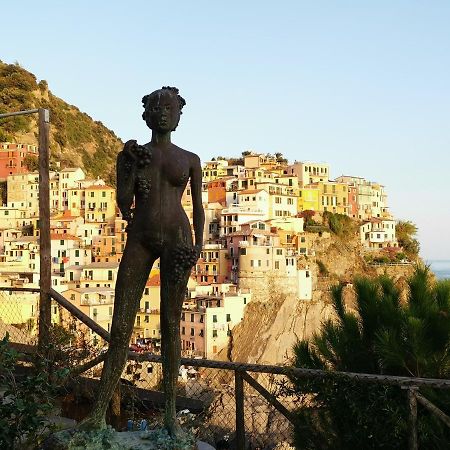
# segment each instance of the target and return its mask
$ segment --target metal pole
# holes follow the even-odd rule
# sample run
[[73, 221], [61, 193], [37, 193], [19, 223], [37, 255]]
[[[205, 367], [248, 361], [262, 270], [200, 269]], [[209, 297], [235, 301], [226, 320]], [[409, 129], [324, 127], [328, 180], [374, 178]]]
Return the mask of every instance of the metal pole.
[[[41, 110], [37, 109], [31, 109], [33, 110], [16, 111], [18, 112], [2, 113], [0, 114], [0, 118], [5, 118], [13, 116], [24, 115], [37, 113]], [[47, 109], [46, 111], [48, 111]]]
[[409, 450], [418, 450], [417, 417], [417, 400], [416, 395], [417, 387], [414, 386], [409, 388], [407, 392], [408, 394], [409, 419]]
[[244, 393], [243, 378], [241, 374], [238, 370], [235, 370], [235, 390], [236, 412], [236, 450], [245, 450], [245, 434], [244, 411]]
[[50, 206], [49, 183], [49, 128], [50, 124], [49, 109], [38, 109], [39, 119], [39, 225], [40, 259], [40, 293], [39, 312], [40, 316], [39, 321], [39, 349], [42, 354], [45, 354], [49, 343], [49, 334], [51, 323], [51, 299], [50, 295], [51, 283], [51, 251], [50, 228]]

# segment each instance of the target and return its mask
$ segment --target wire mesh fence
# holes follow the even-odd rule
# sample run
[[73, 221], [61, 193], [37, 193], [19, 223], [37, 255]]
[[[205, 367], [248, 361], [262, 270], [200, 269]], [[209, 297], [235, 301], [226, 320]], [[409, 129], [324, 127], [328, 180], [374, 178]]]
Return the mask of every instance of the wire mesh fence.
[[[340, 408], [351, 396], [363, 413], [356, 419], [368, 421], [354, 424], [357, 428], [371, 430], [371, 433], [383, 435], [383, 428], [388, 426], [389, 408], [399, 409], [392, 417], [407, 424], [413, 414], [407, 400], [423, 394], [445, 412], [450, 386], [450, 380], [440, 380], [350, 373], [330, 373], [318, 370], [296, 369], [277, 366], [264, 366], [195, 359], [183, 359], [179, 374], [177, 403], [180, 422], [200, 439], [220, 448], [245, 448], [237, 444], [239, 424], [238, 406], [243, 405], [243, 425], [246, 449], [292, 449], [295, 434], [299, 429], [294, 430], [293, 422], [300, 416], [307, 421], [309, 412], [317, 425], [320, 412], [317, 406], [328, 402], [328, 409], [334, 401]], [[66, 379], [62, 393], [62, 409], [64, 414], [77, 420], [82, 419], [89, 410], [90, 403], [95, 398], [96, 382], [100, 377], [102, 367], [101, 358], [107, 348], [108, 333], [98, 328], [96, 333], [81, 314], [70, 312], [58, 302], [52, 301], [51, 312], [51, 324], [48, 329], [49, 340], [46, 357], [47, 370], [52, 374], [64, 372]], [[125, 428], [130, 419], [137, 427], [144, 418], [151, 428], [162, 425], [164, 404], [161, 357], [154, 353], [135, 353], [135, 347], [130, 347], [129, 359], [122, 375], [122, 415], [118, 428]], [[11, 343], [23, 345], [30, 349], [37, 348], [39, 324], [38, 316], [39, 293], [23, 292], [0, 290], [0, 339], [8, 334]], [[418, 421], [416, 407], [415, 420], [419, 428], [419, 443], [422, 439], [420, 429], [433, 420], [445, 424], [446, 416], [430, 419], [430, 411], [419, 414]], [[368, 408], [387, 414], [383, 423], [372, 423], [370, 414], [363, 414], [366, 403]], [[448, 437], [448, 428], [433, 425], [433, 431], [438, 430], [444, 443]], [[335, 424], [347, 420], [346, 427], [352, 427], [351, 414], [336, 418]], [[237, 373], [243, 380], [243, 392], [239, 395], [236, 383]], [[403, 429], [405, 447], [409, 430], [408, 425], [400, 425]], [[324, 410], [324, 425], [330, 416], [330, 410]], [[441, 394], [440, 388], [446, 390], [445, 395]]]
[[10, 342], [26, 345], [35, 345], [37, 341], [38, 327], [38, 309], [39, 293], [5, 290], [0, 291], [0, 340], [8, 334]]

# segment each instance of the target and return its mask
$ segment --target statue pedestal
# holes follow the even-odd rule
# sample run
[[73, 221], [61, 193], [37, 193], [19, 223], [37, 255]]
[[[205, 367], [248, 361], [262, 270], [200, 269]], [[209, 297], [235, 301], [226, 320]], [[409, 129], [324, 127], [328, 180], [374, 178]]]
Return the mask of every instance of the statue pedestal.
[[74, 429], [65, 430], [52, 434], [45, 442], [40, 450], [76, 450], [80, 449], [87, 450], [192, 450], [215, 450], [209, 444], [196, 440], [192, 437], [175, 441], [170, 438], [165, 430], [142, 431], [118, 432], [110, 427], [103, 430], [93, 431], [87, 432]]

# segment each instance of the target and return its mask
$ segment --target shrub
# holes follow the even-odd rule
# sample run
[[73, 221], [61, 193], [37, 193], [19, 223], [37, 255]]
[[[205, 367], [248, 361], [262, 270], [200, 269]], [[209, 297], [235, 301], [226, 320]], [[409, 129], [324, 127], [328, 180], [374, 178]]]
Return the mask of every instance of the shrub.
[[[408, 417], [406, 393], [398, 386], [364, 383], [338, 375], [337, 371], [437, 378], [450, 378], [450, 282], [439, 282], [432, 284], [427, 268], [418, 267], [408, 282], [408, 299], [406, 303], [400, 301], [400, 292], [391, 279], [385, 276], [374, 279], [362, 278], [354, 280], [357, 314], [347, 310], [344, 304], [342, 284], [332, 289], [333, 306], [336, 318], [325, 322], [319, 332], [309, 341], [298, 341], [294, 348], [294, 365], [298, 367], [327, 370], [331, 374], [325, 378], [313, 378], [309, 379], [292, 377], [292, 393], [298, 396], [300, 405], [296, 413], [295, 436], [297, 449], [376, 449], [380, 448], [395, 449], [407, 448], [408, 438]], [[447, 449], [450, 441], [450, 430], [436, 417], [425, 411], [418, 414], [419, 448]], [[421, 387], [420, 391], [446, 414], [450, 413], [450, 392]]]
[[3, 398], [0, 397], [0, 448], [15, 450], [26, 448], [29, 443], [38, 443], [45, 427], [45, 415], [49, 413], [53, 407], [52, 400], [53, 389], [43, 371], [21, 378], [16, 377], [14, 372], [19, 356], [17, 352], [9, 346], [7, 334], [0, 344], [0, 385], [4, 388]]

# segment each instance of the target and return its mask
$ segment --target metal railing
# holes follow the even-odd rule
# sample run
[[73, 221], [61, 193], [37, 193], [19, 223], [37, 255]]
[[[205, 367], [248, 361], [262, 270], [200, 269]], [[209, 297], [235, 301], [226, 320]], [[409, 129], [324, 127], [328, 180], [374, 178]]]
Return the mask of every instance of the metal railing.
[[[189, 409], [192, 413], [189, 418], [199, 437], [214, 443], [218, 436], [228, 436], [235, 441], [236, 449], [253, 448], [271, 448], [281, 442], [291, 445], [296, 419], [296, 411], [299, 406], [294, 399], [280, 393], [279, 386], [293, 379], [325, 379], [331, 375], [328, 371], [273, 365], [250, 364], [191, 358], [182, 358], [181, 363], [187, 370], [185, 380], [180, 377], [178, 405], [180, 409]], [[108, 332], [78, 309], [60, 294], [52, 289], [50, 293], [54, 303], [51, 309], [59, 308], [57, 317], [52, 316], [52, 325], [49, 330], [49, 338], [53, 339], [52, 327], [62, 327], [73, 334], [72, 351], [82, 356], [73, 361], [69, 371], [73, 377], [83, 374], [84, 383], [100, 373], [96, 366], [103, 361], [105, 354], [104, 349], [110, 337]], [[150, 409], [154, 418], [156, 411], [161, 411], [163, 403], [160, 391], [161, 381], [161, 359], [158, 346], [154, 346], [151, 353], [130, 351], [127, 366], [122, 377], [132, 385], [125, 389], [125, 395], [134, 401], [134, 411], [132, 417], [136, 420], [145, 416]], [[409, 414], [409, 449], [418, 449], [418, 430], [417, 403], [450, 427], [450, 418], [420, 392], [419, 388], [450, 389], [450, 380], [422, 378], [343, 372], [333, 372], [333, 376], [364, 383], [397, 386], [405, 391], [405, 406]], [[16, 294], [35, 294], [40, 291], [36, 288], [10, 288], [0, 288], [0, 339], [5, 332], [9, 332], [12, 343], [29, 352], [37, 351], [38, 324], [34, 318], [19, 317], [14, 309], [11, 295], [5, 295], [7, 290]]]

